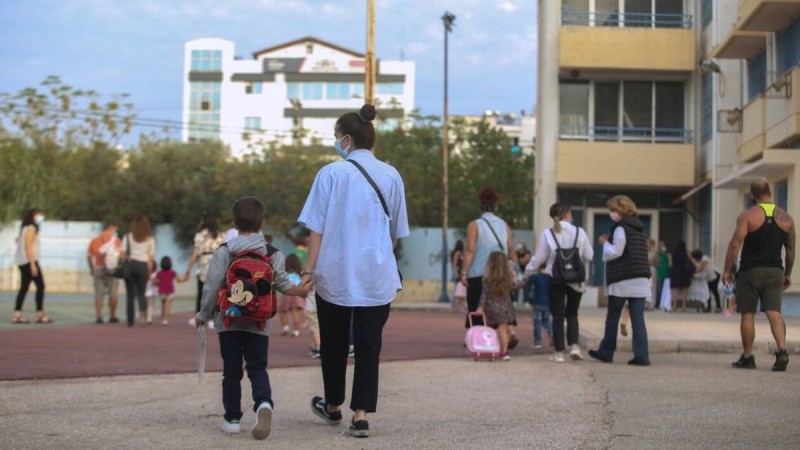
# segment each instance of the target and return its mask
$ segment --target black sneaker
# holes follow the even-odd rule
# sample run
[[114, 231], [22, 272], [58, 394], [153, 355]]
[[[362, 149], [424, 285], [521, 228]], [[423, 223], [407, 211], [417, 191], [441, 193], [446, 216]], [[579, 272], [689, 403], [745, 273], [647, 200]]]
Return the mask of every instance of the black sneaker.
[[785, 371], [787, 367], [789, 361], [788, 352], [784, 349], [775, 352], [775, 357], [776, 359], [771, 371]]
[[607, 357], [601, 354], [596, 350], [589, 350], [588, 352], [589, 356], [605, 363], [611, 363], [613, 362], [613, 358], [609, 357]]
[[369, 426], [368, 421], [364, 420], [355, 421], [353, 420], [347, 432], [352, 436], [359, 438], [365, 438], [369, 436]]
[[341, 411], [329, 412], [325, 401], [322, 397], [316, 396], [312, 398], [311, 405], [311, 409], [316, 415], [324, 420], [330, 425], [337, 425], [341, 423], [342, 416]]
[[648, 366], [650, 365], [650, 361], [636, 358], [634, 358], [628, 361], [628, 365], [641, 366]]
[[749, 369], [756, 369], [754, 354], [749, 357], [745, 357], [743, 353], [737, 362], [732, 363], [732, 367], [736, 368]]

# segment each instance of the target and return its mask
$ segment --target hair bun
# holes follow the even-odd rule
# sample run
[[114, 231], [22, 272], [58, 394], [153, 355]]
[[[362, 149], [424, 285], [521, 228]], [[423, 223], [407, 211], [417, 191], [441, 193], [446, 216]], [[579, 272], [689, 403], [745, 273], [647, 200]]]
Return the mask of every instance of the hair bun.
[[359, 111], [358, 115], [361, 120], [365, 122], [370, 122], [374, 120], [376, 116], [376, 110], [374, 105], [370, 104], [364, 104]]

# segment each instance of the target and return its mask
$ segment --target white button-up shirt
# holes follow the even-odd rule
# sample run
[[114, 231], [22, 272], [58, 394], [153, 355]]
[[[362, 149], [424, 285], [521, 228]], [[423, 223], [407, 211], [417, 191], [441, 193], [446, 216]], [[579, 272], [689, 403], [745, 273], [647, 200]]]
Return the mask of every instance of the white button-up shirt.
[[338, 305], [352, 307], [384, 305], [392, 301], [402, 287], [393, 250], [392, 240], [408, 236], [409, 231], [403, 181], [396, 169], [380, 161], [368, 150], [354, 150], [349, 153], [348, 158], [357, 161], [377, 184], [386, 202], [391, 218], [386, 216], [378, 196], [368, 181], [351, 162], [340, 161], [329, 164], [318, 172], [298, 221], [302, 225], [322, 236], [320, 248], [314, 271], [315, 289], [324, 300]]

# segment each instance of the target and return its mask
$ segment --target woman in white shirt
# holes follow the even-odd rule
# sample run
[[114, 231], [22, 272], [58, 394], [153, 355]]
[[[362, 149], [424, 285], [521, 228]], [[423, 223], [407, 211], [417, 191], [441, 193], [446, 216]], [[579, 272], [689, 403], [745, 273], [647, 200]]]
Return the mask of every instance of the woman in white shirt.
[[39, 238], [39, 228], [43, 224], [45, 215], [39, 208], [30, 208], [25, 214], [22, 221], [15, 256], [15, 263], [19, 268], [21, 276], [20, 286], [16, 299], [14, 312], [12, 318], [12, 324], [26, 324], [30, 322], [27, 318], [22, 315], [22, 309], [31, 281], [36, 285], [36, 323], [52, 324], [52, 319], [45, 315], [43, 310], [45, 286], [39, 260], [40, 243]]
[[604, 336], [597, 350], [588, 351], [591, 357], [607, 363], [613, 362], [613, 356], [616, 349], [617, 328], [623, 307], [628, 304], [633, 334], [632, 343], [634, 358], [629, 361], [628, 365], [650, 366], [647, 335], [644, 317], [645, 301], [651, 295], [650, 280], [651, 273], [648, 258], [647, 237], [644, 232], [644, 225], [638, 218], [636, 206], [632, 200], [625, 196], [614, 196], [607, 202], [609, 214], [614, 223], [610, 231], [611, 235], [605, 234], [599, 237], [599, 242], [603, 247], [603, 260], [606, 264], [606, 293], [608, 297], [608, 308]]
[[130, 267], [125, 282], [127, 294], [126, 311], [127, 323], [129, 327], [133, 326], [135, 317], [134, 312], [134, 298], [138, 299], [139, 319], [141, 323], [145, 323], [147, 310], [146, 291], [147, 281], [151, 272], [155, 267], [155, 242], [148, 218], [143, 214], [139, 214], [132, 220], [129, 232], [123, 239], [123, 257], [128, 258]]
[[[550, 217], [554, 220], [553, 227], [542, 232], [538, 241], [536, 252], [527, 265], [524, 275], [526, 279], [537, 271], [540, 265], [546, 263], [546, 273], [552, 276], [553, 266], [558, 248], [565, 249], [576, 247], [579, 252], [581, 261], [585, 264], [593, 259], [594, 251], [589, 239], [584, 230], [573, 225], [571, 209], [564, 203], [554, 203], [550, 209]], [[578, 310], [584, 289], [584, 282], [560, 283], [550, 280], [548, 296], [553, 323], [553, 336], [551, 336], [555, 349], [552, 361], [559, 362], [564, 362], [564, 323], [566, 318], [567, 326], [567, 343], [570, 347], [570, 357], [574, 360], [583, 360], [578, 343], [579, 335]]]

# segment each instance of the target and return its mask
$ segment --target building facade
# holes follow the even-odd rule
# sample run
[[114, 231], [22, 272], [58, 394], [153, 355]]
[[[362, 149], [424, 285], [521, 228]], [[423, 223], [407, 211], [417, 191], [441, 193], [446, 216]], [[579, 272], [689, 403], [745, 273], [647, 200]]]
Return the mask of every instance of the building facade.
[[[236, 56], [234, 42], [213, 38], [192, 40], [186, 43], [184, 57], [183, 124], [182, 139], [187, 142], [203, 140], [219, 140], [228, 145], [234, 156], [243, 156], [272, 143], [283, 145], [332, 145], [335, 120], [343, 113], [360, 109], [364, 102], [364, 72], [366, 55], [311, 37], [299, 39], [254, 52], [253, 59], [242, 59]], [[414, 109], [414, 63], [406, 61], [379, 61], [375, 91], [379, 128], [389, 129], [400, 125], [407, 113]]]
[[[798, 95], [790, 88], [798, 83], [800, 0], [563, 0], [559, 2], [539, 1], [539, 38], [536, 223], [539, 230], [549, 227], [548, 207], [557, 200], [571, 204], [576, 220], [595, 239], [611, 225], [604, 202], [613, 195], [624, 194], [635, 200], [650, 237], [673, 247], [680, 239], [709, 255], [720, 270], [738, 213], [746, 206], [746, 193], [753, 178], [766, 177], [772, 184], [777, 203], [796, 215], [800, 204], [800, 178], [795, 177], [798, 154]], [[603, 285], [599, 245], [589, 271], [592, 284]], [[800, 314], [800, 301], [786, 305]], [[797, 283], [787, 295], [800, 290]]]

